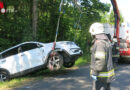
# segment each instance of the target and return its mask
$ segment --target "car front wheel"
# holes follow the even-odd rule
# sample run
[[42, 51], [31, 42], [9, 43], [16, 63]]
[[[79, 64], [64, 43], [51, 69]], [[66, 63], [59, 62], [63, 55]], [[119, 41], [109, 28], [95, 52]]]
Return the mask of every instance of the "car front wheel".
[[50, 55], [50, 57], [48, 59], [48, 66], [47, 64], [48, 69], [52, 71], [57, 70], [58, 70], [62, 67], [63, 63], [63, 57], [57, 52], [53, 51]]
[[64, 67], [69, 68], [73, 66], [74, 66], [75, 62], [68, 62], [70, 63], [66, 63], [65, 62]]
[[5, 71], [0, 71], [0, 82], [5, 82], [3, 81], [9, 80], [9, 76], [7, 72]]

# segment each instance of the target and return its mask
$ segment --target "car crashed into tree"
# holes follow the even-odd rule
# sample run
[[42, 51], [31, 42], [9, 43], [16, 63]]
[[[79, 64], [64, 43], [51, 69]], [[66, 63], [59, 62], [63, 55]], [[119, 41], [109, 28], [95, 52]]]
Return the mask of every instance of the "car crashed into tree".
[[14, 46], [1, 52], [0, 55], [0, 81], [5, 81], [10, 79], [11, 78], [18, 76], [24, 75], [33, 71], [43, 68], [47, 68], [51, 70], [58, 70], [63, 66], [68, 68], [73, 66], [74, 65], [76, 60], [77, 60], [79, 56], [81, 56], [83, 52], [82, 51], [79, 46], [77, 46], [74, 42], [68, 41], [62, 41], [56, 42], [56, 45], [54, 50], [52, 50], [53, 44], [54, 43], [47, 43], [35, 42], [29, 41], [31, 42], [25, 42]]

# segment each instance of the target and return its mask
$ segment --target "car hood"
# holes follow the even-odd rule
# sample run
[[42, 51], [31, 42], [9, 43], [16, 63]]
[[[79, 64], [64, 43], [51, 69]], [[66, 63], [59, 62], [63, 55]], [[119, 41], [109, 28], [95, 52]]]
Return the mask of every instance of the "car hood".
[[60, 42], [56, 42], [56, 48], [60, 47], [65, 48], [81, 48], [74, 43], [75, 42], [69, 41], [58, 41]]

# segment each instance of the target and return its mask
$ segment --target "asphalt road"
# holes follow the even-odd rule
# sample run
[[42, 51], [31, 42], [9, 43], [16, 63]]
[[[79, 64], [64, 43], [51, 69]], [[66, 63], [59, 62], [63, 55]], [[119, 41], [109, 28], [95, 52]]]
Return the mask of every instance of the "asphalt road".
[[[42, 79], [35, 82], [32, 82], [21, 87], [16, 88], [13, 90], [91, 90], [92, 84], [92, 80], [90, 76], [89, 75], [89, 65], [88, 65], [81, 67], [77, 69], [71, 70], [65, 70], [61, 72], [65, 72], [61, 74], [59, 74], [56, 76], [46, 77]], [[119, 64], [118, 70], [116, 72], [116, 80], [112, 82], [111, 87], [112, 90], [130, 90], [130, 64], [121, 64], [120, 66]]]

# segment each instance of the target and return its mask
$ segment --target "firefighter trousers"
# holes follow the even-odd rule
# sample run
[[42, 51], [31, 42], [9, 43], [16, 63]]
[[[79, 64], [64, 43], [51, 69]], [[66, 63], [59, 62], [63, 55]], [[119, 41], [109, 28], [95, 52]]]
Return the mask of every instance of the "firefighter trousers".
[[94, 79], [93, 84], [92, 90], [111, 90], [110, 87], [110, 83], [105, 83], [101, 81], [97, 80], [95, 80]]

